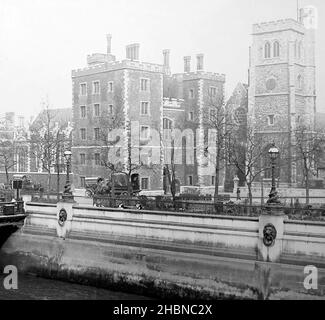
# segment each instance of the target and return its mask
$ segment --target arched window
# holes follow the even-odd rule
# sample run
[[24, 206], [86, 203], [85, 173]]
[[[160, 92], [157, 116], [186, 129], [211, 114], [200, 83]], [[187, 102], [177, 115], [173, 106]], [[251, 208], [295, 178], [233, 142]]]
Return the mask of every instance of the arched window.
[[173, 123], [172, 120], [171, 120], [167, 118], [163, 118], [163, 133], [164, 139], [170, 139], [171, 137], [171, 132], [173, 127]]
[[264, 49], [264, 57], [266, 58], [270, 58], [271, 56], [271, 46], [269, 42], [266, 42]]
[[275, 57], [279, 57], [280, 55], [280, 45], [278, 41], [275, 41], [273, 45], [273, 56]]

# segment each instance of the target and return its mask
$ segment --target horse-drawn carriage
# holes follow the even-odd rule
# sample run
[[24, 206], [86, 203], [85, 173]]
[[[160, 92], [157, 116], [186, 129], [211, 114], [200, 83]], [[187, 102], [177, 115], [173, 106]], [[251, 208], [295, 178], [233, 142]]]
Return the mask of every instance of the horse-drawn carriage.
[[85, 179], [86, 185], [86, 196], [93, 199], [93, 205], [100, 207], [117, 207], [122, 205], [126, 205], [131, 202], [135, 201], [136, 203], [139, 196], [140, 191], [139, 184], [139, 174], [132, 174], [130, 183], [126, 173], [119, 172], [121, 173], [113, 173], [110, 179], [106, 179], [101, 177], [91, 177]]

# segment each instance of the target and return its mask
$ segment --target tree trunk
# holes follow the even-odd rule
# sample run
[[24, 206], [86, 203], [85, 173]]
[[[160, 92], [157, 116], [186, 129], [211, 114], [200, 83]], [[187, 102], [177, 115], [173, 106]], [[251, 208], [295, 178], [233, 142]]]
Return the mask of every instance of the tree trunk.
[[307, 173], [306, 175], [305, 183], [306, 197], [306, 205], [309, 205], [309, 189], [310, 191], [309, 182], [309, 178]]
[[9, 179], [8, 167], [6, 166], [5, 165], [5, 169], [7, 184], [9, 185], [10, 182]]
[[47, 185], [47, 199], [51, 198], [50, 197], [49, 195], [51, 183], [51, 173], [49, 170], [48, 174]]
[[250, 181], [248, 184], [247, 182], [248, 192], [249, 200], [249, 204], [251, 207], [253, 202], [252, 195], [252, 185]]
[[220, 152], [219, 148], [217, 148], [216, 162], [215, 173], [215, 186], [214, 199], [215, 205], [218, 201], [219, 189], [219, 182], [220, 164], [220, 156], [219, 158]]

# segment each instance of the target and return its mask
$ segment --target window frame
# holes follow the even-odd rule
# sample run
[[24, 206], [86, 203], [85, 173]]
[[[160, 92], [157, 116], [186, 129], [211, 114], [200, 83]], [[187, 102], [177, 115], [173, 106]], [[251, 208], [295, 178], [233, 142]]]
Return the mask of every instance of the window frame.
[[187, 178], [188, 182], [188, 186], [193, 186], [194, 184], [193, 175], [188, 175]]
[[[94, 127], [94, 140], [96, 141], [100, 141], [100, 128], [96, 127], [95, 129]], [[97, 134], [98, 132], [98, 136]]]
[[[140, 91], [143, 92], [150, 92], [150, 80], [149, 78], [141, 77], [140, 80]], [[146, 89], [144, 90], [143, 91], [142, 82], [145, 81], [146, 81]]]
[[96, 166], [100, 166], [101, 164], [101, 158], [100, 153], [96, 152], [95, 154], [94, 152], [94, 165]]
[[[101, 107], [100, 103], [97, 103], [93, 104], [93, 116], [96, 117], [100, 117], [101, 115]], [[96, 106], [98, 106], [98, 116], [96, 113]]]
[[[140, 180], [141, 185], [139, 186], [141, 186], [141, 190], [150, 190], [150, 177], [144, 176], [146, 177], [141, 177], [141, 182]], [[147, 188], [143, 188], [143, 181], [147, 181]]]
[[[268, 120], [268, 126], [274, 126], [275, 122], [275, 116], [276, 115], [272, 114], [267, 116]], [[271, 120], [272, 118], [272, 122]]]
[[114, 81], [109, 81], [108, 84], [108, 90], [107, 88], [108, 93], [113, 93], [114, 91]]
[[[80, 139], [84, 141], [87, 140], [87, 128], [80, 128]], [[84, 132], [84, 136], [83, 134]]]
[[81, 153], [79, 154], [80, 160], [80, 165], [86, 165], [86, 154], [85, 153]]
[[[81, 105], [79, 111], [80, 109], [80, 119], [86, 119], [87, 111], [87, 109], [85, 105]], [[83, 109], [84, 111], [84, 117], [83, 114]]]
[[[100, 84], [100, 80], [94, 80], [96, 81], [92, 81], [92, 94], [95, 95], [99, 95], [101, 90]], [[98, 83], [98, 92], [96, 92], [95, 87], [96, 89], [95, 84]]]
[[264, 48], [264, 58], [267, 59], [271, 59], [271, 55], [272, 47], [270, 42], [268, 40], [266, 43], [265, 41]]
[[[85, 96], [83, 97], [87, 96], [87, 92], [88, 88], [87, 82], [82, 82], [84, 83], [80, 83], [79, 86], [79, 96]], [[82, 87], [85, 86], [85, 94], [83, 94], [83, 92]]]
[[[140, 140], [149, 140], [150, 138], [150, 126], [146, 125], [141, 125], [140, 128]], [[147, 133], [148, 136], [147, 137], [143, 137], [142, 134], [143, 130], [142, 132], [142, 128], [146, 128], [148, 129], [147, 131], [148, 135]]]
[[[150, 116], [150, 102], [148, 101], [140, 101], [140, 115], [143, 116]], [[142, 111], [144, 110], [142, 108], [143, 104], [147, 104], [147, 113], [143, 113]]]

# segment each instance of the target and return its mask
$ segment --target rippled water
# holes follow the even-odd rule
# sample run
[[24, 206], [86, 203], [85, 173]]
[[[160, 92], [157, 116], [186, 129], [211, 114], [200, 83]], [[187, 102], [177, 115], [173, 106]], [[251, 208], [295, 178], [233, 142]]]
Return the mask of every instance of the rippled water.
[[0, 300], [68, 300], [139, 300], [150, 299], [145, 297], [131, 294], [106, 290], [93, 287], [69, 283], [60, 281], [41, 278], [32, 276], [20, 275], [18, 277], [18, 290], [5, 290], [3, 284], [4, 275], [0, 275]]

